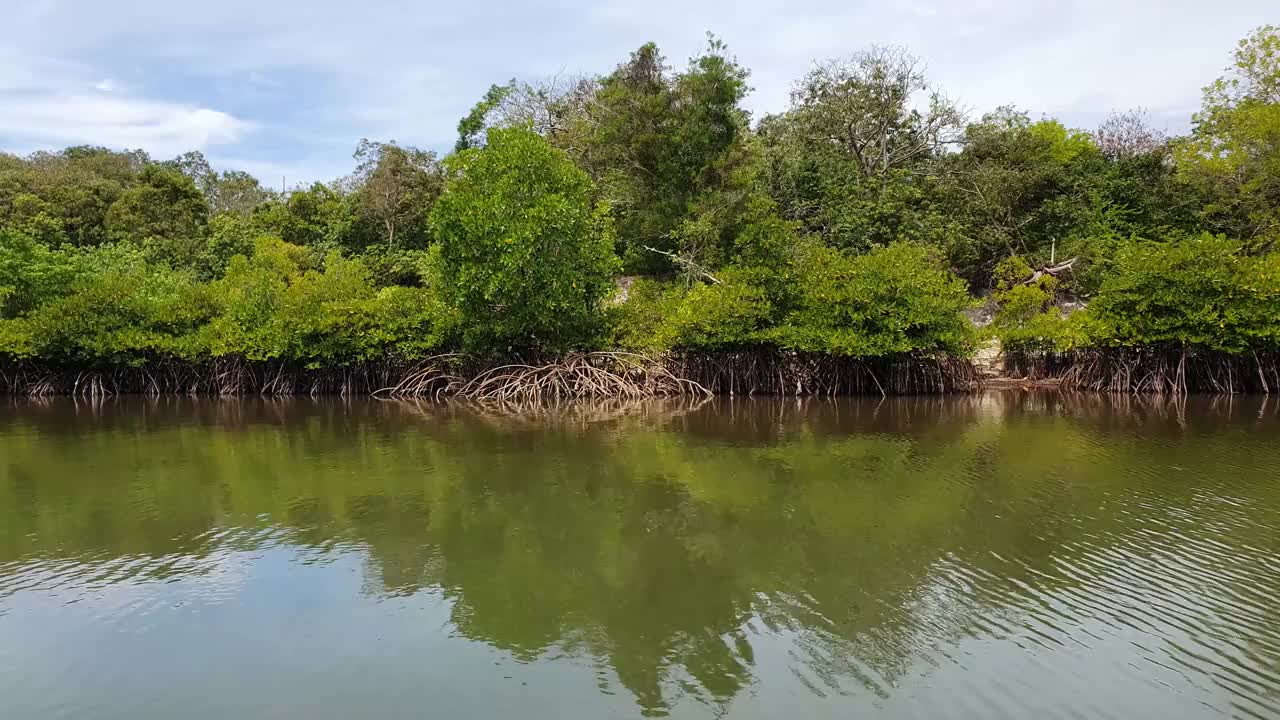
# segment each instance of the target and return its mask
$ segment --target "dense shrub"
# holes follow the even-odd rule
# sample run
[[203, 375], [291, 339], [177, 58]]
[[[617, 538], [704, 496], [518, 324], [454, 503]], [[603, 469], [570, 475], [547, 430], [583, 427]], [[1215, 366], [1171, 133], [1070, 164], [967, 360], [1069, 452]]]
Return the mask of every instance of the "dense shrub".
[[1157, 351], [1205, 351], [1235, 356], [1280, 351], [1280, 255], [1249, 256], [1241, 242], [1208, 235], [1173, 242], [1129, 241], [1120, 243], [1116, 256], [1098, 292], [1086, 309], [1067, 316], [1055, 302], [1056, 280], [1045, 275], [1032, 282], [1030, 268], [1017, 257], [1001, 264], [1001, 283], [995, 295], [999, 305], [992, 327], [1007, 352], [1030, 354], [1059, 353], [1075, 350], [1142, 349]]
[[593, 204], [591, 179], [564, 153], [527, 128], [491, 129], [484, 148], [466, 150], [450, 158], [449, 169], [454, 175], [431, 213], [431, 227], [439, 242], [442, 290], [462, 316], [462, 337], [465, 348], [484, 354], [530, 351], [559, 352], [595, 342], [601, 329], [601, 303], [614, 289], [613, 277], [620, 266], [613, 250], [614, 236], [607, 206]]
[[658, 335], [663, 341], [679, 348], [708, 350], [750, 346], [761, 342], [761, 332], [769, 328], [772, 305], [755, 269], [731, 267], [720, 273], [719, 282], [714, 284], [700, 284], [687, 293], [668, 318]]
[[976, 334], [961, 312], [971, 304], [963, 280], [938, 267], [924, 248], [904, 243], [896, 243], [853, 258], [825, 248], [815, 248], [803, 262], [798, 279], [797, 303], [778, 326], [762, 336], [784, 348], [854, 357], [882, 357], [905, 354], [947, 354], [965, 356], [973, 349]]
[[644, 353], [659, 353], [670, 349], [672, 339], [666, 336], [666, 326], [690, 288], [681, 283], [660, 281], [652, 278], [631, 278], [626, 293], [625, 300], [608, 307], [607, 318], [610, 335], [610, 345], [629, 351]]
[[925, 249], [902, 243], [896, 243], [853, 258], [823, 246], [805, 246], [786, 267], [729, 267], [717, 273], [717, 282], [699, 284], [686, 292], [652, 283], [633, 286], [628, 302], [620, 310], [623, 341], [641, 349], [722, 350], [759, 347], [847, 357], [877, 358], [912, 354], [966, 356], [972, 349], [977, 335], [961, 313], [970, 303], [963, 281], [937, 266]]
[[373, 285], [370, 272], [360, 259], [347, 259], [334, 252], [320, 269], [309, 267], [306, 250], [273, 238], [261, 238], [252, 257], [234, 256], [224, 277], [212, 285], [218, 304], [217, 316], [202, 330], [202, 340], [213, 357], [240, 357], [253, 361], [286, 360], [300, 362], [314, 368], [339, 366], [391, 356], [406, 359], [420, 358], [447, 342], [457, 318], [431, 288], [390, 287], [379, 290]]
[[1093, 344], [1114, 347], [1196, 347], [1230, 354], [1280, 350], [1280, 256], [1246, 256], [1241, 243], [1207, 235], [1196, 239], [1173, 243], [1131, 242], [1120, 248], [1114, 266], [1088, 310], [1096, 324], [1090, 339]]
[[69, 293], [43, 304], [16, 322], [27, 335], [27, 354], [55, 363], [93, 367], [108, 365], [141, 365], [161, 357], [193, 358], [199, 355], [196, 331], [212, 317], [215, 309], [208, 286], [199, 283], [191, 272], [148, 265], [138, 253], [106, 248], [90, 255], [94, 270], [78, 281]]
[[76, 279], [83, 274], [85, 265], [80, 254], [74, 250], [53, 250], [25, 233], [12, 229], [0, 228], [0, 318], [17, 316], [33, 309], [45, 302], [66, 293]]

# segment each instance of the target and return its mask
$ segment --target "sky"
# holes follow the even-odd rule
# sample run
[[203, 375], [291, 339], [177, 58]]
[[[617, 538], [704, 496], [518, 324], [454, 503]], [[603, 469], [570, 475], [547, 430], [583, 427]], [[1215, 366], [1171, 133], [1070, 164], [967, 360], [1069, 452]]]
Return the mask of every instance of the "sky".
[[642, 43], [655, 41], [675, 68], [683, 66], [713, 31], [752, 73], [748, 106], [755, 116], [786, 109], [790, 86], [818, 60], [845, 56], [874, 44], [903, 45], [925, 62], [930, 80], [977, 116], [1005, 103], [1090, 130], [1111, 111], [1143, 107], [1157, 126], [1174, 133], [1186, 131], [1204, 85], [1223, 73], [1235, 43], [1258, 25], [1280, 22], [1275, 0], [908, 0], [902, 3], [864, 0], [602, 0], [491, 0], [482, 4], [403, 0], [226, 0], [205, 4], [155, 0], [2, 0], [5, 27], [0, 45], [0, 150], [22, 154], [80, 144], [143, 149], [159, 160], [200, 149], [217, 168], [247, 170], [273, 186], [332, 179], [352, 172], [354, 148], [362, 136], [443, 151], [452, 146], [457, 122], [492, 83], [609, 71]]

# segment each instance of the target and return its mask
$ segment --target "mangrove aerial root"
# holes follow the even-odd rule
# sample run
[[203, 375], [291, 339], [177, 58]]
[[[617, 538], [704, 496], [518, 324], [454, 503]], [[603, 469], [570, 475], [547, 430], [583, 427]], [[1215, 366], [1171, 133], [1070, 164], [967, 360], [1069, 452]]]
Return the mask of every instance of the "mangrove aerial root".
[[801, 396], [938, 394], [974, 390], [980, 386], [980, 376], [973, 363], [958, 359], [908, 356], [869, 360], [780, 351], [741, 351], [716, 354], [692, 354], [671, 357], [667, 365], [678, 375], [695, 380], [714, 393], [729, 395], [776, 395]]
[[418, 366], [396, 386], [382, 389], [377, 393], [393, 397], [456, 396], [488, 403], [533, 403], [608, 397], [625, 398], [688, 395], [710, 395], [709, 391], [697, 383], [678, 376], [659, 363], [641, 355], [618, 352], [596, 352], [571, 355], [562, 359], [540, 363], [513, 363], [482, 370], [466, 381], [448, 366], [464, 359], [458, 356], [439, 356]]
[[1008, 374], [1033, 380], [1057, 378], [1063, 388], [1102, 393], [1177, 396], [1193, 393], [1229, 394], [1251, 392], [1269, 393], [1273, 389], [1280, 389], [1280, 358], [1253, 353], [1237, 355], [1191, 349], [1157, 350], [1143, 349], [1090, 350], [1059, 354], [1013, 355], [1006, 358], [1005, 369]]
[[632, 398], [755, 394], [802, 396], [861, 394], [934, 394], [973, 390], [981, 384], [975, 367], [967, 361], [943, 358], [905, 357], [872, 361], [776, 351], [745, 351], [709, 354], [671, 354], [653, 358], [628, 352], [586, 352], [555, 359], [486, 365], [469, 356], [455, 353], [437, 355], [414, 364], [388, 360], [345, 367], [316, 369], [289, 362], [253, 362], [229, 357], [197, 365], [174, 362], [94, 370], [62, 370], [42, 366], [17, 364], [0, 368], [0, 393], [34, 396], [65, 395], [99, 398], [119, 394], [168, 395], [368, 395], [391, 398], [431, 398], [458, 397], [490, 404], [528, 404], [603, 398]]

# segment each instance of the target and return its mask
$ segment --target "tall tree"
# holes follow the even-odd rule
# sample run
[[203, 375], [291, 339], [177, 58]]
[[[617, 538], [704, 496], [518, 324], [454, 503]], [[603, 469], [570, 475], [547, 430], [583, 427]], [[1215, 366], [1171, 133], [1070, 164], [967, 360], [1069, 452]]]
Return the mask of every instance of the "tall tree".
[[514, 79], [504, 85], [492, 85], [466, 116], [459, 121], [457, 129], [458, 138], [455, 144], [455, 151], [459, 152], [482, 144], [486, 129], [490, 127], [491, 117], [500, 107], [505, 98], [512, 93], [517, 84]]
[[[795, 120], [806, 137], [838, 146], [850, 157], [864, 176], [873, 177], [887, 174], [898, 168], [913, 167], [960, 139], [964, 116], [957, 106], [927, 81], [922, 63], [903, 48], [877, 46], [843, 60], [833, 60], [817, 65], [792, 91], [792, 101]], [[924, 96], [924, 108], [915, 105], [916, 96]]]
[[255, 209], [248, 221], [248, 226], [253, 235], [272, 235], [290, 244], [318, 249], [322, 254], [334, 249], [353, 249], [364, 246], [364, 239], [357, 239], [357, 214], [352, 195], [344, 191], [339, 183], [313, 183], [310, 188], [293, 190], [283, 200], [266, 203]]
[[481, 146], [485, 140], [486, 130], [497, 127], [528, 127], [562, 149], [571, 150], [581, 145], [581, 139], [568, 131], [574, 127], [574, 121], [585, 114], [599, 87], [599, 78], [587, 76], [557, 75], [537, 84], [514, 79], [503, 85], [492, 85], [482, 98], [459, 123], [455, 151]]
[[1201, 224], [1198, 215], [1206, 200], [1205, 194], [1178, 176], [1173, 159], [1172, 142], [1164, 132], [1153, 127], [1147, 114], [1140, 109], [1109, 115], [1093, 134], [1094, 141], [1107, 162], [1098, 179], [1102, 200], [1103, 225], [1106, 231], [1118, 238], [1136, 236], [1148, 238], [1173, 237], [1200, 232]]
[[932, 215], [928, 177], [931, 163], [961, 137], [964, 113], [926, 79], [921, 62], [899, 47], [875, 47], [851, 57], [822, 63], [800, 80], [793, 89], [790, 109], [783, 115], [766, 118], [760, 128], [767, 160], [765, 182], [789, 219], [798, 220], [833, 246], [859, 251], [901, 239], [923, 240], [943, 224]]
[[1101, 232], [1101, 200], [1099, 182], [1106, 167], [1104, 158], [1088, 133], [1072, 130], [1053, 120], [1031, 121], [1025, 113], [1003, 107], [966, 128], [963, 151], [946, 157], [939, 170], [945, 215], [955, 227], [945, 246], [953, 268], [977, 287], [989, 286], [995, 265], [1010, 255], [1021, 255], [1036, 263], [1046, 263], [1058, 252], [1078, 252], [1081, 244]]
[[213, 169], [203, 154], [198, 151], [191, 151], [181, 155], [168, 163], [192, 180], [205, 196], [211, 215], [229, 213], [246, 216], [257, 206], [273, 198], [276, 194], [271, 190], [262, 186], [259, 180], [246, 172], [233, 170], [219, 173]]
[[442, 171], [433, 152], [398, 145], [394, 142], [382, 143], [362, 139], [354, 155], [358, 163], [354, 179], [354, 194], [358, 210], [376, 225], [379, 235], [387, 248], [408, 247], [426, 247], [428, 233], [426, 221], [432, 205], [441, 192], [443, 181]]
[[188, 268], [196, 264], [202, 253], [208, 224], [208, 209], [202, 194], [190, 179], [172, 168], [153, 163], [142, 170], [137, 185], [124, 193], [111, 206], [106, 215], [105, 226], [111, 239], [118, 242], [131, 243], [144, 248], [152, 261], [166, 263], [176, 268]]
[[724, 44], [712, 36], [705, 51], [692, 59], [685, 71], [673, 75], [658, 49], [652, 42], [641, 47], [604, 79], [580, 114], [570, 114], [557, 138], [599, 184], [602, 195], [615, 207], [622, 253], [630, 269], [647, 273], [671, 268], [666, 256], [650, 251], [691, 252], [698, 249], [683, 240], [681, 230], [688, 221], [699, 222], [700, 208], [717, 204], [707, 199], [735, 182], [734, 161], [747, 137], [749, 116], [740, 104], [747, 91], [747, 72], [728, 53]]
[[1215, 198], [1205, 209], [1207, 219], [1219, 230], [1241, 236], [1257, 248], [1271, 248], [1280, 238], [1280, 27], [1268, 25], [1259, 28], [1239, 43], [1227, 74], [1203, 89], [1202, 109], [1194, 116], [1192, 135], [1178, 145], [1177, 159], [1183, 176], [1212, 192]]
[[109, 240], [105, 222], [107, 211], [122, 194], [137, 184], [140, 174], [150, 161], [143, 151], [119, 152], [100, 147], [76, 146], [57, 152], [38, 152], [24, 158], [0, 155], [0, 224], [25, 223], [43, 211], [60, 229], [45, 227], [38, 234], [47, 238], [57, 235], [73, 245], [92, 246]]
[[1162, 131], [1151, 126], [1149, 117], [1143, 109], [1134, 109], [1123, 112], [1114, 112], [1107, 116], [1093, 135], [1094, 141], [1104, 156], [1111, 160], [1122, 160], [1149, 154], [1162, 152], [1168, 144], [1168, 136]]

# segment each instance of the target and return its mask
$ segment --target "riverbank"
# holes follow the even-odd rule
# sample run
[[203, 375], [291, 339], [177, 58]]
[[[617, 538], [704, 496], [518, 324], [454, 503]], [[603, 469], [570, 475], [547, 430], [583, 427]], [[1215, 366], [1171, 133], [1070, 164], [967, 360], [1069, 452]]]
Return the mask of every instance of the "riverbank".
[[758, 395], [805, 396], [941, 394], [974, 391], [983, 384], [974, 364], [964, 359], [903, 357], [862, 360], [805, 353], [769, 351], [743, 351], [719, 353], [670, 353], [655, 357], [625, 352], [590, 352], [549, 359], [485, 362], [457, 353], [443, 354], [412, 363], [384, 360], [337, 368], [317, 368], [291, 362], [250, 362], [239, 359], [223, 359], [202, 363], [162, 361], [149, 364], [93, 368], [69, 368], [36, 363], [15, 363], [0, 367], [0, 393], [23, 396], [188, 395], [341, 395], [369, 395], [391, 397], [455, 397], [500, 401], [568, 400], [607, 397], [655, 397], [689, 395]]
[[1268, 393], [1280, 387], [1280, 360], [1273, 357], [1242, 357], [1208, 353], [1173, 353], [1142, 349], [1037, 355], [1002, 354], [997, 346], [987, 346], [970, 359], [917, 357], [862, 359], [769, 350], [710, 353], [670, 353], [654, 357], [624, 352], [577, 353], [554, 359], [483, 362], [456, 352], [413, 362], [386, 360], [335, 368], [318, 368], [290, 362], [250, 362], [235, 358], [196, 363], [168, 360], [149, 364], [78, 369], [31, 363], [0, 364], [0, 394], [15, 396], [206, 395], [431, 397], [457, 397], [494, 402], [530, 402], [617, 398], [737, 395], [789, 396], [934, 395], [974, 392], [985, 389], [1057, 389], [1095, 393], [1171, 396], [1199, 393]]
[[1191, 393], [1216, 393], [1221, 394], [1254, 393], [1268, 394], [1274, 389], [1280, 389], [1280, 356], [1252, 353], [1241, 355], [1195, 349], [1162, 349], [1138, 347], [1125, 348], [1084, 349], [1065, 353], [1043, 353], [1035, 355], [1012, 353], [1002, 357], [1003, 376], [995, 384], [1019, 383], [1041, 387], [1056, 386], [1079, 391], [1155, 395], [1183, 395]]

